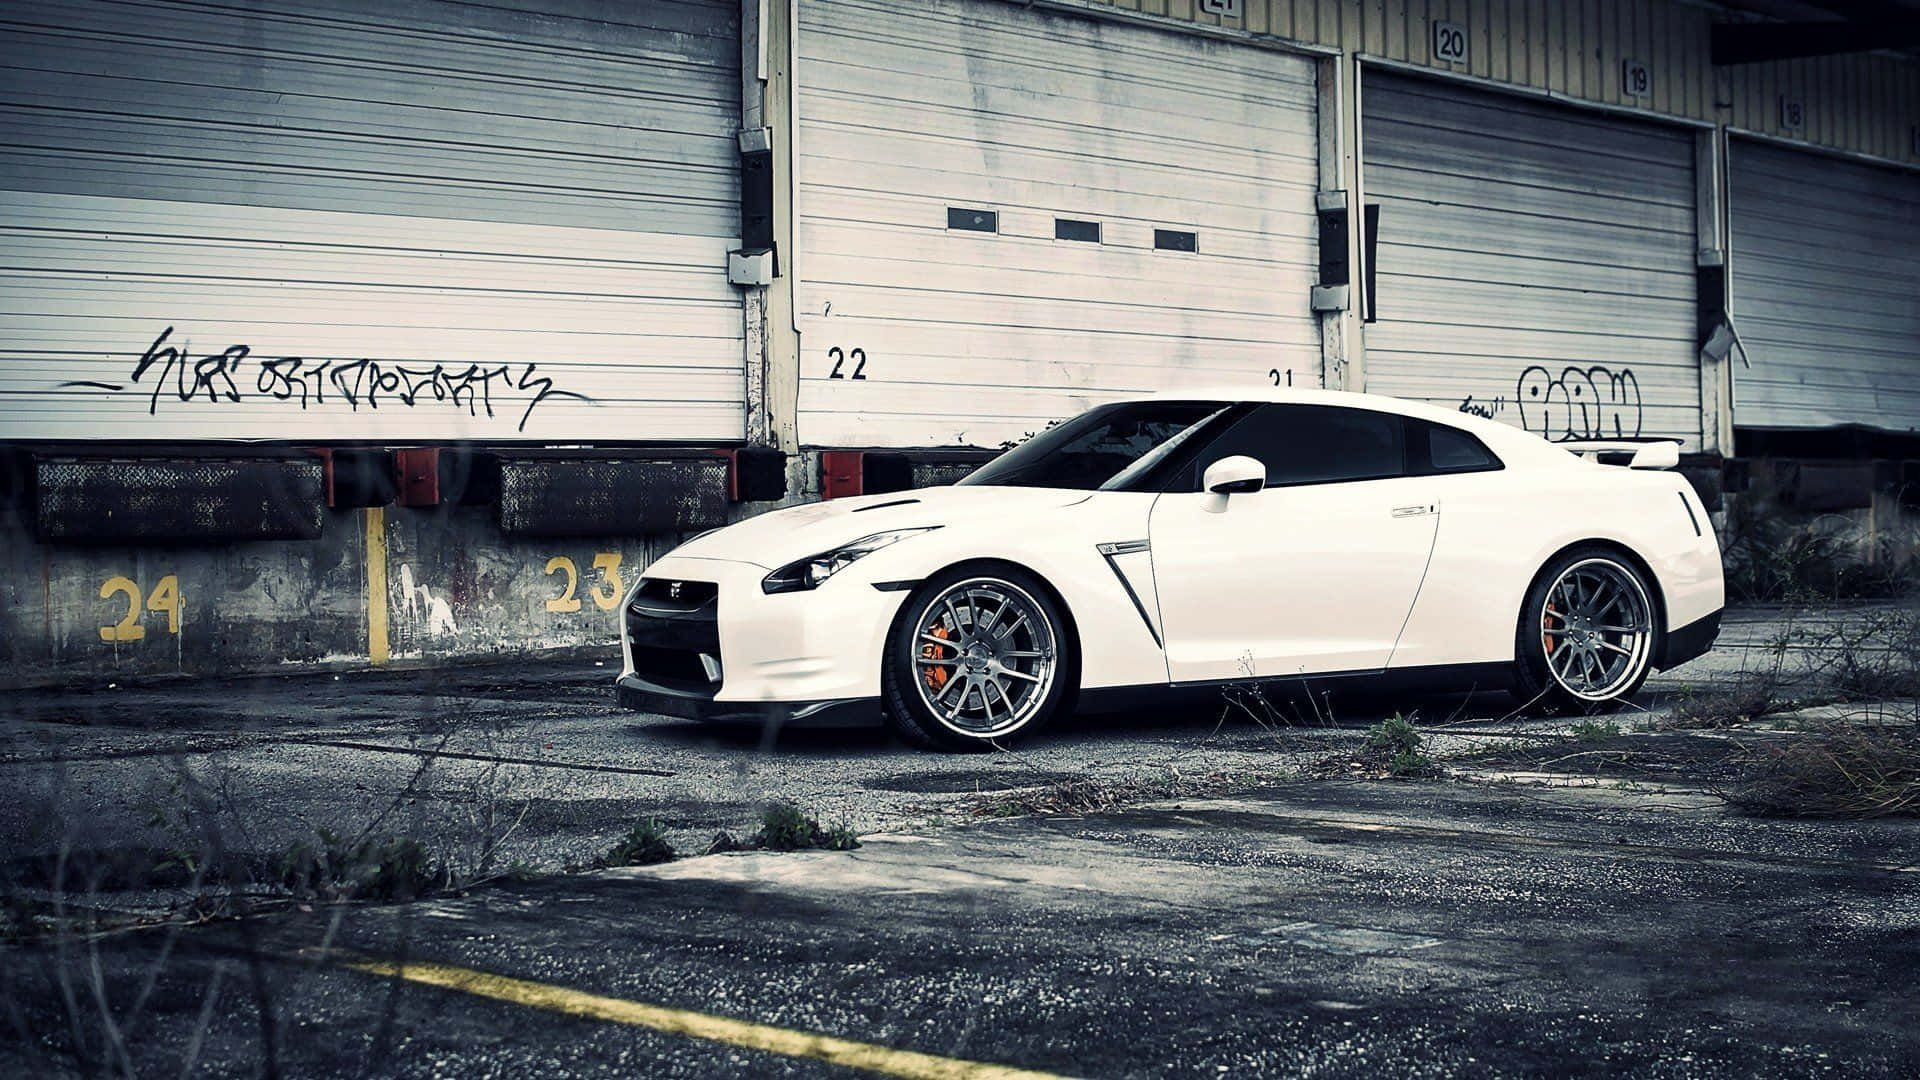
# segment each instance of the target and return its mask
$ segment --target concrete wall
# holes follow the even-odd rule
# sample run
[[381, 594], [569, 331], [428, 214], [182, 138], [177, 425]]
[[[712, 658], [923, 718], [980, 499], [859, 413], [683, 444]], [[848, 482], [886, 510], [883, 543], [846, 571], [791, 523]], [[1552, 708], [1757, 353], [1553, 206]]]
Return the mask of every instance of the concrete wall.
[[618, 599], [650, 560], [677, 542], [677, 536], [549, 540], [502, 536], [488, 507], [445, 507], [421, 511], [386, 508], [329, 511], [320, 539], [185, 547], [111, 547], [50, 545], [37, 542], [18, 508], [7, 509], [0, 531], [0, 686], [98, 682], [181, 674], [236, 674], [318, 663], [355, 667], [420, 660], [471, 659], [616, 642]]

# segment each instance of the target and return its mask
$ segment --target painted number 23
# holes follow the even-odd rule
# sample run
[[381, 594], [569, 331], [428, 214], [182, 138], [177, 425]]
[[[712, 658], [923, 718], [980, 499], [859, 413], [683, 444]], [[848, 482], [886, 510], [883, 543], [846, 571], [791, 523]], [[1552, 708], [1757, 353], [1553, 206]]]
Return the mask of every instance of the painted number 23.
[[[595, 555], [591, 566], [602, 573], [602, 580], [587, 591], [601, 610], [612, 610], [618, 603], [624, 588], [618, 571], [623, 557], [618, 552], [600, 552]], [[564, 588], [560, 595], [546, 600], [545, 607], [548, 612], [565, 613], [578, 612], [583, 604], [577, 594], [580, 574], [577, 564], [569, 556], [555, 556], [547, 561], [544, 572], [550, 576], [558, 573], [564, 575]]]
[[[834, 361], [833, 366], [828, 378], [833, 379], [850, 378], [856, 380], [866, 380], [865, 369], [867, 362], [867, 355], [863, 348], [854, 348], [849, 352], [835, 345], [828, 350], [828, 357]], [[843, 369], [849, 360], [854, 363], [850, 374]]]

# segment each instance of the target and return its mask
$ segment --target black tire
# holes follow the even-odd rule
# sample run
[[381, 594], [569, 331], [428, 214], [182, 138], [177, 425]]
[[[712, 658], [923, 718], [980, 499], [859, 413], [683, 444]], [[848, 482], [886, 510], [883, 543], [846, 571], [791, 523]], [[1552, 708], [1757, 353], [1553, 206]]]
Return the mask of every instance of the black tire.
[[[1516, 626], [1514, 694], [1524, 708], [1547, 715], [1590, 715], [1612, 711], [1639, 690], [1650, 673], [1664, 633], [1655, 585], [1634, 561], [1608, 545], [1581, 544], [1558, 554], [1541, 569], [1526, 594]], [[1577, 605], [1582, 580], [1613, 581], [1622, 595], [1618, 605], [1603, 605], [1604, 615], [1585, 615]], [[1638, 634], [1612, 632], [1612, 626], [1644, 625]], [[1586, 621], [1578, 623], [1554, 608], [1557, 604]], [[1562, 584], [1577, 570], [1570, 593]], [[1601, 665], [1621, 664], [1617, 673]], [[1572, 671], [1575, 663], [1583, 665], [1578, 675]], [[1613, 660], [1627, 650], [1624, 660]]]
[[[1005, 747], [1042, 729], [1070, 707], [1078, 684], [1077, 654], [1065, 613], [1044, 583], [1026, 570], [1000, 563], [970, 563], [950, 568], [927, 579], [907, 597], [889, 633], [882, 662], [882, 698], [888, 727], [904, 741], [918, 748], [955, 752], [982, 751]], [[955, 634], [984, 621], [990, 635], [1010, 608], [1002, 605], [982, 613], [996, 592], [1011, 602], [1013, 614], [1031, 620], [1011, 630], [1006, 640], [984, 634], [964, 651], [957, 635], [953, 647], [934, 643], [921, 636], [929, 619], [937, 620], [936, 631]], [[1006, 673], [1029, 661], [1033, 667], [1017, 680]], [[1006, 716], [999, 723], [992, 720], [996, 696]], [[1015, 688], [1012, 694], [988, 687], [988, 681]], [[944, 699], [945, 709], [936, 709], [929, 696]], [[959, 595], [976, 589], [972, 605]], [[977, 680], [973, 685], [948, 685], [964, 679]], [[1004, 643], [996, 657], [994, 640]], [[942, 598], [958, 601], [949, 607]], [[1035, 683], [1023, 681], [1032, 673]]]

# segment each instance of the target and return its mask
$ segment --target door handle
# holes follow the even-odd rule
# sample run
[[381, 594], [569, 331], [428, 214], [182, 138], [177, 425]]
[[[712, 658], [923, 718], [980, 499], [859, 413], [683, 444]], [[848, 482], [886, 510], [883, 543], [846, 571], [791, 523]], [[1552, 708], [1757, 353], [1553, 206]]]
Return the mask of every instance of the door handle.
[[1429, 503], [1421, 505], [1397, 507], [1392, 510], [1391, 515], [1395, 518], [1404, 518], [1425, 515], [1432, 511], [1432, 507]]

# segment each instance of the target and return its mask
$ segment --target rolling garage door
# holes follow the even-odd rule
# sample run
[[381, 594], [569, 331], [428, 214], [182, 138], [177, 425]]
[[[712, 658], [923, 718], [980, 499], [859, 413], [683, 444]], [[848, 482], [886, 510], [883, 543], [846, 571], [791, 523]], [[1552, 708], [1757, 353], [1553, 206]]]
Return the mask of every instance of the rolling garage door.
[[1734, 319], [1751, 366], [1734, 368], [1735, 425], [1762, 428], [1810, 428], [1857, 424], [1898, 431], [1920, 430], [1920, 174], [1735, 139], [1730, 148], [1731, 269]]
[[800, 437], [812, 445], [999, 445], [1117, 393], [1206, 382], [1282, 379], [1318, 384], [1318, 331], [1308, 303], [1315, 270], [1316, 109], [1312, 63], [1280, 52], [984, 0], [801, 0], [797, 319], [802, 333]]
[[1693, 142], [1683, 131], [1426, 80], [1368, 72], [1362, 96], [1365, 199], [1379, 205], [1376, 321], [1365, 327], [1366, 389], [1488, 415], [1553, 439], [1667, 435], [1700, 446], [1699, 378], [1696, 344]]
[[566, 439], [738, 438], [743, 432], [743, 317], [725, 265], [738, 233], [738, 0], [658, 0], [621, 6], [584, 0], [535, 0], [487, 5], [416, 0], [258, 0], [241, 5], [90, 0], [14, 7], [1, 33], [0, 118], [7, 136], [0, 148], [0, 429], [15, 438], [208, 439]]

